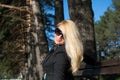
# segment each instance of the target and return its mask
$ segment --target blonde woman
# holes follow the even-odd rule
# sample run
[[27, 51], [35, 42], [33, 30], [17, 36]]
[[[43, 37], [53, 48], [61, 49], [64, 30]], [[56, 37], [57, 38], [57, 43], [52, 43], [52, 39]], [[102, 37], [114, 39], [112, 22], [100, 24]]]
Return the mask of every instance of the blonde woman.
[[48, 54], [42, 64], [43, 64], [44, 78], [44, 80], [74, 80], [73, 76], [73, 72], [74, 74], [80, 67], [80, 63], [82, 62], [83, 58], [83, 46], [82, 44], [80, 35], [78, 29], [73, 21], [69, 20], [65, 20], [59, 23], [58, 24], [55, 30], [55, 34], [54, 38], [55, 46], [53, 48]]

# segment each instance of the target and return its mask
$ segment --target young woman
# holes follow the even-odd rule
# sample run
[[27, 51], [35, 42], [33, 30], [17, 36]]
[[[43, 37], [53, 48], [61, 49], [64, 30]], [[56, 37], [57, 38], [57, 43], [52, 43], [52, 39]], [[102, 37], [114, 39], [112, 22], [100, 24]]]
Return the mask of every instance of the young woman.
[[48, 54], [42, 64], [43, 66], [44, 76], [44, 80], [74, 80], [73, 76], [73, 72], [74, 73], [80, 68], [80, 64], [83, 59], [83, 46], [82, 44], [80, 35], [78, 29], [73, 21], [69, 20], [65, 20], [59, 23], [58, 24], [55, 30], [55, 34], [54, 38], [55, 46], [53, 48]]

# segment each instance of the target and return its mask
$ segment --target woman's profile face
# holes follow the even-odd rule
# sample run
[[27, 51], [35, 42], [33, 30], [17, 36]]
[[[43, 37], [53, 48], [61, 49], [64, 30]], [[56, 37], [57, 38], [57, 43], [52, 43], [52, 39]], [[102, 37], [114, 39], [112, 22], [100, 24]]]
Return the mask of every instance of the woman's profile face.
[[55, 30], [54, 40], [56, 44], [61, 45], [59, 44], [64, 44], [64, 39], [63, 34], [65, 33], [64, 26], [60, 25], [61, 26], [58, 26]]

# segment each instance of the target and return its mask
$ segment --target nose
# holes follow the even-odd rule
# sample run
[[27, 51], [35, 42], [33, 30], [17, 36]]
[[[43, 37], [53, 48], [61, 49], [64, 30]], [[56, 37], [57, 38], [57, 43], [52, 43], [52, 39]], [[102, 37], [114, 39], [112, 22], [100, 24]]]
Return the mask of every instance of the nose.
[[57, 35], [59, 39], [62, 39], [62, 35]]

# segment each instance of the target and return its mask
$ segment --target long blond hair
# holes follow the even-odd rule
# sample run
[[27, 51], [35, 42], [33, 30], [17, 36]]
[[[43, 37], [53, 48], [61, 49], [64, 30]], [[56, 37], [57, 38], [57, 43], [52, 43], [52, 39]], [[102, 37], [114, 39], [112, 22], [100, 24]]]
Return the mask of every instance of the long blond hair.
[[65, 20], [61, 22], [56, 26], [60, 26], [60, 25], [64, 26], [65, 32], [63, 35], [64, 35], [65, 44], [65, 48], [68, 56], [70, 57], [71, 61], [71, 69], [73, 73], [77, 71], [80, 67], [80, 63], [82, 62], [83, 58], [83, 47], [80, 34], [77, 27], [73, 21], [69, 20]]

